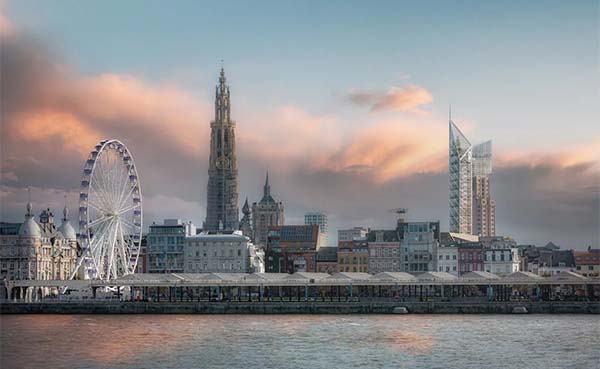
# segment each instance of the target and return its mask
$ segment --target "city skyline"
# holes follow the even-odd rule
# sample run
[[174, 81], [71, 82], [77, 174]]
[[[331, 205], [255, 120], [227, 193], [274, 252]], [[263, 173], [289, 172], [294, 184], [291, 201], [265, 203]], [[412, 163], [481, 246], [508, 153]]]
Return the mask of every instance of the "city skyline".
[[[495, 85], [495, 77], [461, 75], [474, 89], [469, 92], [453, 88], [439, 67], [424, 71], [404, 65], [394, 71], [390, 61], [379, 74], [359, 62], [368, 73], [348, 73], [342, 84], [333, 60], [314, 58], [307, 66], [321, 72], [301, 74], [310, 81], [294, 80], [298, 65], [285, 60], [269, 61], [271, 73], [258, 66], [257, 54], [239, 55], [221, 49], [232, 88], [232, 114], [237, 121], [240, 170], [240, 199], [259, 200], [266, 169], [286, 210], [287, 224], [301, 224], [305, 212], [320, 210], [329, 213], [330, 238], [336, 239], [335, 230], [361, 226], [383, 228], [392, 226], [397, 219], [387, 211], [396, 206], [409, 207], [409, 218], [440, 220], [442, 229], [448, 229], [447, 186], [447, 127], [444, 112], [450, 102], [454, 107], [454, 120], [475, 143], [489, 137], [494, 140], [493, 196], [497, 209], [496, 234], [512, 236], [521, 243], [557, 242], [565, 248], [581, 249], [598, 243], [598, 181], [600, 137], [593, 125], [595, 112], [593, 83], [598, 77], [590, 67], [594, 60], [571, 61], [581, 68], [568, 77], [552, 64], [522, 84], [556, 80], [568, 89], [570, 78], [589, 78], [576, 101], [548, 96], [525, 107], [508, 97], [501, 103], [480, 105], [480, 95], [490, 92], [474, 80], [478, 78]], [[100, 138], [121, 137], [134, 153], [144, 187], [145, 210], [148, 221], [177, 217], [201, 224], [205, 215], [209, 125], [212, 107], [211, 96], [220, 55], [186, 56], [184, 52], [163, 70], [148, 62], [131, 60], [127, 51], [117, 48], [110, 58], [91, 59], [92, 51], [81, 46], [68, 32], [68, 25], [59, 21], [58, 9], [50, 9], [33, 18], [31, 3], [9, 3], [2, 11], [3, 127], [2, 134], [2, 220], [21, 220], [27, 197], [26, 188], [31, 187], [36, 215], [49, 203], [55, 210], [62, 208], [64, 190], [69, 192], [70, 205], [73, 210], [85, 156]], [[560, 123], [566, 113], [576, 111], [575, 120], [567, 131]], [[315, 103], [304, 87], [311, 82], [321, 103]], [[511, 86], [522, 94], [546, 91], [543, 84], [533, 90]], [[577, 44], [570, 50], [562, 40], [552, 40], [575, 56]], [[518, 123], [508, 121], [516, 116], [511, 107], [523, 114]], [[548, 109], [560, 117], [545, 121]], [[362, 29], [381, 34], [366, 22]], [[537, 20], [548, 27], [550, 17]], [[333, 37], [332, 30], [323, 29], [323, 34]], [[534, 118], [529, 124], [522, 124], [525, 117]], [[524, 61], [520, 68], [533, 67]], [[539, 55], [551, 55], [545, 48]], [[435, 86], [435, 79], [447, 82]], [[349, 22], [354, 15], [344, 14]], [[221, 36], [227, 39], [240, 33]]]

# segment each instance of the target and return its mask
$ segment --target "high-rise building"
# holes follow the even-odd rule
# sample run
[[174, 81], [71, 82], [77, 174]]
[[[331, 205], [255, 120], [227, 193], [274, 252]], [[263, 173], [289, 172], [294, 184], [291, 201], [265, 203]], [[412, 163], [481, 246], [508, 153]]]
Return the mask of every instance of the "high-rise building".
[[211, 135], [207, 192], [207, 210], [206, 219], [203, 227], [205, 231], [216, 230], [237, 230], [239, 226], [238, 191], [238, 166], [235, 147], [235, 122], [230, 117], [230, 90], [226, 82], [224, 70], [221, 68], [219, 83], [216, 87], [215, 108], [215, 118], [211, 123]]
[[473, 164], [472, 189], [472, 233], [481, 236], [495, 236], [495, 202], [491, 199], [490, 182], [490, 176], [492, 172], [492, 140], [473, 146], [472, 162]]
[[267, 171], [265, 183], [263, 190], [263, 197], [258, 203], [254, 202], [252, 206], [252, 219], [253, 237], [254, 243], [258, 246], [265, 247], [267, 243], [268, 233], [269, 227], [284, 225], [284, 208], [282, 202], [278, 202], [271, 196], [271, 188], [269, 182], [269, 177]]
[[319, 240], [319, 247], [328, 245], [328, 225], [327, 214], [320, 212], [310, 212], [305, 214], [305, 225], [319, 225], [319, 231], [320, 235]]
[[450, 215], [449, 220], [449, 226], [450, 232], [458, 233], [471, 234], [472, 228], [472, 145], [451, 119], [449, 121], [449, 211]]

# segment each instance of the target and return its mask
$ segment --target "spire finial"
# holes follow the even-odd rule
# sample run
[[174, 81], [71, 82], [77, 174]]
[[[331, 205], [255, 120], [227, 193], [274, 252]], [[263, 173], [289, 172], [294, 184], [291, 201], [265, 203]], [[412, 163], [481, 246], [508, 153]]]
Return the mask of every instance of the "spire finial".
[[226, 80], [225, 75], [223, 61], [223, 59], [221, 59], [221, 67], [219, 81], [221, 85], [225, 84]]
[[67, 198], [67, 194], [65, 190], [64, 198], [64, 202], [63, 217], [63, 221], [67, 221], [68, 219], [68, 215]]
[[449, 104], [449, 121], [452, 121], [451, 115], [452, 111], [451, 108], [451, 104]]
[[31, 194], [31, 189], [32, 188], [28, 187], [28, 202], [26, 206], [26, 211], [27, 209], [26, 215], [27, 217], [31, 217], [33, 215], [32, 212]]

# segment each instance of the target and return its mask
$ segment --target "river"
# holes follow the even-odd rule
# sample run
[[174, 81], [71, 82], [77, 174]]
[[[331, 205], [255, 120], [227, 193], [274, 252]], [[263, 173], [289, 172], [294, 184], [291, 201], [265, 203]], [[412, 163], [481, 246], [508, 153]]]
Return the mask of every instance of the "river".
[[19, 368], [356, 368], [600, 368], [600, 316], [594, 315], [2, 315], [0, 319], [0, 365], [2, 369]]

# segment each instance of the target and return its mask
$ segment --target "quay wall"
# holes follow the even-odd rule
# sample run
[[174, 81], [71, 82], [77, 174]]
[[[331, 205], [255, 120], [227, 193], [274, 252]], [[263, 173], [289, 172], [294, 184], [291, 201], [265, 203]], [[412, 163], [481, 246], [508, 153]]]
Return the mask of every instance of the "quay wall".
[[412, 314], [512, 314], [514, 308], [526, 307], [528, 313], [543, 314], [600, 314], [600, 302], [504, 302], [472, 303], [434, 302], [84, 302], [71, 302], [0, 303], [0, 314], [393, 314], [396, 307], [404, 307]]

